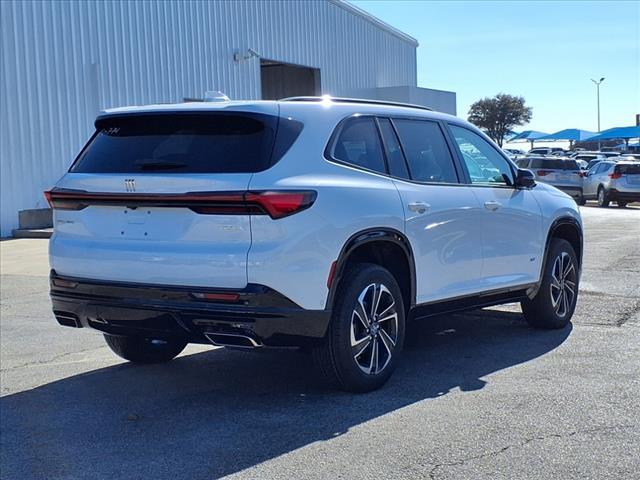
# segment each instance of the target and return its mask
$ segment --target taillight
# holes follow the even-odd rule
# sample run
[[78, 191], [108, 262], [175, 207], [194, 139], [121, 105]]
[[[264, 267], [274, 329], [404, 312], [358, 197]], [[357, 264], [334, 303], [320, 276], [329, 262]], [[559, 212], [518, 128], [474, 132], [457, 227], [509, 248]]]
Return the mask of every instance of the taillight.
[[154, 207], [188, 208], [196, 213], [203, 214], [231, 215], [266, 214], [275, 219], [286, 217], [310, 207], [314, 202], [317, 196], [316, 191], [285, 191], [221, 192], [193, 192], [182, 194], [113, 193], [98, 193], [68, 190], [59, 190], [55, 189], [44, 194], [52, 208], [67, 210], [81, 210], [91, 205], [100, 205], [123, 206], [134, 208], [139, 206]]
[[622, 174], [618, 172], [615, 172], [608, 175], [611, 179], [618, 179], [622, 177]]
[[53, 207], [53, 205], [51, 195], [51, 191], [45, 191], [44, 193], [45, 199], [46, 197], [47, 202], [52, 209]]
[[245, 194], [245, 201], [250, 206], [257, 205], [263, 209], [271, 218], [276, 219], [282, 218], [301, 211], [311, 206], [314, 202], [316, 198], [316, 191], [266, 191], [264, 192], [249, 192]]
[[550, 171], [546, 170], [538, 170], [537, 173], [538, 176], [545, 176], [551, 173]]

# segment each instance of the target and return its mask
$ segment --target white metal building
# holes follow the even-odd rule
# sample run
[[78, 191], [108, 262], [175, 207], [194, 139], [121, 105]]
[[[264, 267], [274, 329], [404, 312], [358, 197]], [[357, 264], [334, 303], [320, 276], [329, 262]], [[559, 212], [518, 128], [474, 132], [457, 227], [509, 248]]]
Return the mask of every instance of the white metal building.
[[99, 110], [117, 106], [181, 101], [190, 98], [202, 98], [206, 90], [221, 90], [233, 99], [280, 98], [285, 96], [324, 94], [382, 99], [418, 103], [455, 115], [455, 94], [416, 87], [416, 40], [342, 0], [276, 1], [168, 1], [160, 2], [114, 1], [66, 1], [32, 2], [8, 0], [0, 2], [1, 94], [0, 100], [1, 236], [8, 236], [18, 225], [18, 211], [47, 207], [42, 192], [60, 178], [93, 130], [93, 121]]

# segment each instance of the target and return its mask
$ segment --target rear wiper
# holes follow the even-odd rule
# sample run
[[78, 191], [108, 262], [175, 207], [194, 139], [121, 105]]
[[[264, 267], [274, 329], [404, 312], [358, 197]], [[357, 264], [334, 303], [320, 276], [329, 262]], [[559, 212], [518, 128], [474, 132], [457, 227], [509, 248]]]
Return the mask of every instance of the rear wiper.
[[157, 170], [174, 169], [186, 167], [186, 163], [176, 162], [165, 162], [161, 161], [145, 160], [139, 160], [134, 163], [143, 170]]

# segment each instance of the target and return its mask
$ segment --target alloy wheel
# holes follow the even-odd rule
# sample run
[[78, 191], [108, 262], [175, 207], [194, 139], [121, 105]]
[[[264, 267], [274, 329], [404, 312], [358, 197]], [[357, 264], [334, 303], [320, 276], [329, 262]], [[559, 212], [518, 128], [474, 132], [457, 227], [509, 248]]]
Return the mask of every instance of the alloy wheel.
[[577, 274], [570, 255], [566, 252], [561, 252], [554, 262], [551, 274], [551, 279], [550, 290], [552, 306], [557, 316], [561, 318], [565, 317], [572, 308], [576, 295], [576, 282]]
[[350, 330], [351, 349], [354, 360], [360, 369], [365, 373], [371, 375], [379, 374], [386, 368], [393, 356], [398, 337], [398, 316], [395, 299], [387, 287], [380, 283], [372, 283], [365, 288], [358, 297], [352, 314]]

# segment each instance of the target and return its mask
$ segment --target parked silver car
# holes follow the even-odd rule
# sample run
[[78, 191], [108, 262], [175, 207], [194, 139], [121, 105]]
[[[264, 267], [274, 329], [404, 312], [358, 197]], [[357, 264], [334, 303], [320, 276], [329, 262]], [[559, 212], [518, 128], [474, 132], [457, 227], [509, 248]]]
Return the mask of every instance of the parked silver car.
[[549, 157], [526, 157], [515, 160], [518, 167], [533, 170], [537, 181], [543, 182], [552, 185], [571, 196], [580, 205], [584, 205], [583, 188], [582, 184], [583, 176], [583, 172], [577, 162], [572, 159], [568, 159]]
[[637, 162], [625, 161], [616, 162], [609, 160], [599, 162], [588, 171], [583, 180], [583, 195], [585, 199], [597, 199], [599, 207], [608, 207], [611, 201], [615, 201], [619, 207], [624, 208], [628, 203], [640, 201], [640, 163]]

